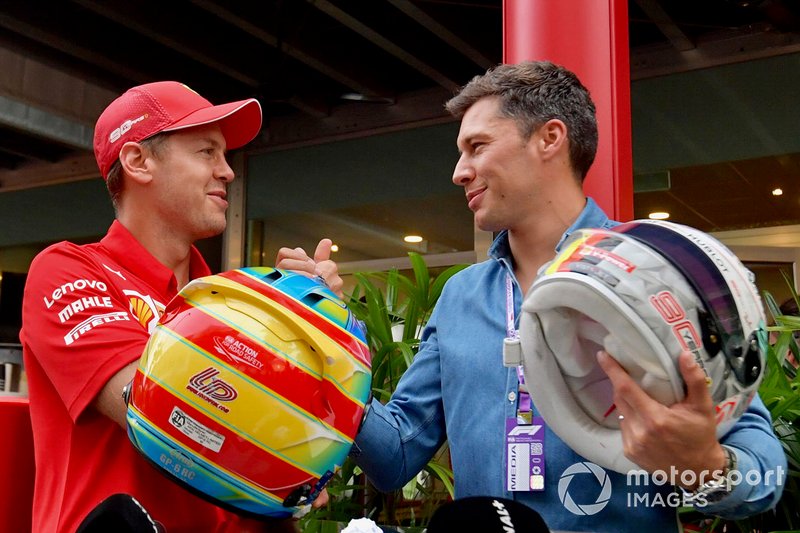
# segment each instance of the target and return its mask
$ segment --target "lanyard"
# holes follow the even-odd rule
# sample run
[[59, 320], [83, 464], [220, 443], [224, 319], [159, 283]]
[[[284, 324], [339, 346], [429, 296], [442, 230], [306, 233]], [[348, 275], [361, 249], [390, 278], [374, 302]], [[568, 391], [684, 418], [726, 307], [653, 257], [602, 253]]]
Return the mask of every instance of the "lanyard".
[[545, 424], [542, 418], [533, 416], [531, 399], [525, 385], [522, 363], [522, 355], [519, 334], [515, 326], [514, 299], [513, 283], [510, 273], [506, 272], [506, 303], [507, 335], [503, 343], [503, 366], [516, 367], [519, 384], [516, 417], [506, 417], [505, 433], [506, 455], [506, 490], [514, 492], [527, 491], [545, 491], [545, 463], [544, 456], [545, 434], [544, 430]]
[[[514, 343], [519, 344], [519, 335], [515, 323], [514, 301], [513, 282], [510, 274], [506, 272], [506, 317], [507, 325], [506, 338], [503, 344]], [[525, 382], [522, 365], [518, 364], [516, 369], [520, 386], [519, 393], [519, 398], [518, 415], [524, 417], [529, 420], [532, 412], [530, 396], [525, 388]]]
[[506, 273], [505, 279], [506, 285], [506, 308], [507, 330], [507, 338], [512, 339], [518, 339], [518, 332], [515, 326], [514, 298], [513, 291], [513, 283], [510, 274]]

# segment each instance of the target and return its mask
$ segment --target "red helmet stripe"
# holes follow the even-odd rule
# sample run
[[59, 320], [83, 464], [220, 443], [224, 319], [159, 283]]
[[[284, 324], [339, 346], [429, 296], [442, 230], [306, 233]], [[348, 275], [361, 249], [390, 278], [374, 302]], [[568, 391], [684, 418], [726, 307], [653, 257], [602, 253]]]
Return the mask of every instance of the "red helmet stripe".
[[[281, 501], [296, 487], [304, 483], [314, 483], [324, 472], [317, 473], [309, 472], [294, 465], [274, 452], [245, 439], [239, 431], [233, 431], [194, 407], [178, 398], [158, 384], [138, 372], [137, 379], [143, 379], [143, 386], [149, 389], [148, 394], [134, 398], [133, 408], [137, 409], [140, 415], [187, 449], [225, 471], [231, 476], [245, 481], [269, 492]], [[189, 438], [168, 422], [176, 406], [205, 426], [212, 429], [224, 437], [224, 443], [219, 452], [215, 452]], [[247, 472], [250, 476], [246, 478], [232, 472]], [[275, 480], [281, 480], [283, 487], [273, 487]]]
[[[162, 324], [157, 327], [166, 329], [214, 357], [230, 371], [245, 375], [273, 393], [340, 432], [351, 437], [356, 433], [363, 411], [363, 405], [344, 393], [332, 382], [299, 366], [289, 357], [283, 357], [268, 346], [208, 314], [198, 307], [191, 309], [192, 320], [171, 321], [168, 325]], [[261, 366], [237, 364], [220, 354], [219, 337], [231, 337], [236, 341], [259, 349], [257, 361]]]

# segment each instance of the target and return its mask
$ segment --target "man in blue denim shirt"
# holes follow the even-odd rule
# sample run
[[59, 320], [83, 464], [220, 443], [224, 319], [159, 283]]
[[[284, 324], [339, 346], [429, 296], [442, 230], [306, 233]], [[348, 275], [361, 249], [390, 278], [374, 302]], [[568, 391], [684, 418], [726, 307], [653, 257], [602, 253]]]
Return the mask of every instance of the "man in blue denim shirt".
[[[684, 492], [667, 483], [605, 471], [575, 453], [549, 429], [545, 428], [544, 450], [546, 473], [543, 491], [512, 492], [506, 490], [505, 421], [516, 416], [520, 391], [516, 369], [503, 367], [502, 348], [506, 332], [506, 276], [512, 276], [515, 317], [519, 316], [521, 301], [540, 267], [551, 259], [569, 234], [578, 228], [615, 226], [592, 199], [583, 196], [582, 182], [595, 157], [597, 142], [596, 110], [587, 91], [573, 73], [547, 62], [529, 62], [518, 65], [501, 65], [474, 79], [447, 104], [448, 110], [462, 121], [457, 143], [461, 155], [452, 177], [455, 184], [464, 187], [468, 204], [481, 230], [499, 232], [490, 250], [490, 259], [461, 271], [449, 281], [423, 334], [420, 350], [388, 404], [372, 403], [356, 441], [352, 456], [380, 490], [398, 489], [419, 472], [447, 438], [449, 444], [457, 498], [476, 495], [513, 498], [539, 511], [552, 530], [630, 532], [678, 532], [676, 508], [683, 503]], [[637, 415], [622, 425], [627, 458], [649, 471], [702, 473], [725, 469], [735, 457], [735, 468], [757, 482], [739, 484], [702, 508], [703, 512], [735, 519], [766, 510], [779, 500], [787, 461], [772, 431], [769, 414], [758, 396], [720, 445], [715, 435], [714, 409], [702, 370], [684, 353], [679, 367], [687, 386], [687, 399], [667, 408], [648, 397], [606, 353], [598, 356], [617, 392], [637, 408]], [[699, 484], [683, 487], [692, 492]]]

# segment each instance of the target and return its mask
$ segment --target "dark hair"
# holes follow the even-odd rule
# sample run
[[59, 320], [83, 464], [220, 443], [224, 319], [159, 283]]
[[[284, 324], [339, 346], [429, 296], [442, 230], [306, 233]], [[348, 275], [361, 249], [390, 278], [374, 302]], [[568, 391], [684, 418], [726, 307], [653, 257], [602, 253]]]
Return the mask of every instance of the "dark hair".
[[[122, 168], [119, 158], [113, 164], [109, 171], [106, 181], [106, 184], [115, 212], [118, 208], [120, 199], [124, 186]], [[142, 147], [152, 152], [155, 157], [159, 157], [164, 144], [169, 134], [161, 132], [139, 142]]]
[[529, 61], [513, 65], [501, 64], [474, 78], [462, 88], [460, 92], [446, 103], [446, 109], [457, 118], [461, 118], [472, 105], [484, 97], [496, 96], [500, 98], [500, 109], [503, 116], [515, 120], [522, 137], [526, 140], [539, 127], [551, 119], [559, 119], [566, 125], [569, 144], [570, 159], [573, 168], [582, 182], [594, 160], [597, 150], [598, 136], [595, 106], [587, 89], [582, 84], [575, 74], [561, 66], [545, 61]]

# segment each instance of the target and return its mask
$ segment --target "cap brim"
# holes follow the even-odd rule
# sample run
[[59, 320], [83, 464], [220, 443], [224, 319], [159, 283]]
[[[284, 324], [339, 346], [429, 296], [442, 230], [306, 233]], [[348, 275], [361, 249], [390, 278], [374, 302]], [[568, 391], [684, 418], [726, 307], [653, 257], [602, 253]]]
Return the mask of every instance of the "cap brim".
[[229, 150], [243, 146], [255, 138], [261, 128], [262, 120], [262, 113], [260, 104], [256, 98], [204, 108], [189, 114], [162, 131], [169, 132], [218, 122]]

